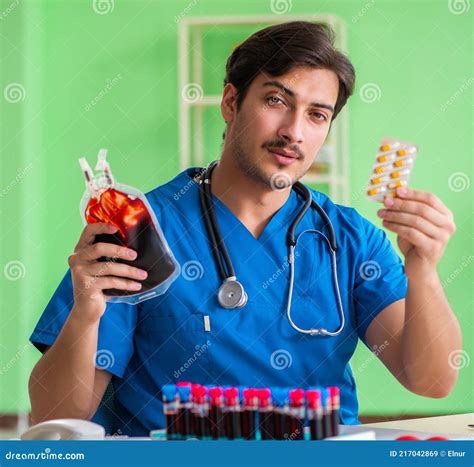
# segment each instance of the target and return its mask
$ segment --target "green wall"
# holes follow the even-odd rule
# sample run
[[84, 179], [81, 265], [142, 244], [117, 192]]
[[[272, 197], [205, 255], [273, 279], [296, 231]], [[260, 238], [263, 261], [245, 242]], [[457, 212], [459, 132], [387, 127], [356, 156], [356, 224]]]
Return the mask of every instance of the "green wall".
[[[272, 15], [271, 1], [140, 1], [117, 0], [108, 14], [95, 13], [92, 1], [0, 1], [0, 149], [0, 212], [1, 216], [0, 263], [0, 412], [28, 411], [27, 378], [39, 355], [26, 340], [62, 275], [82, 227], [78, 206], [84, 187], [77, 159], [85, 154], [92, 162], [99, 148], [107, 146], [116, 178], [146, 191], [172, 178], [178, 172], [178, 120], [177, 15]], [[334, 14], [347, 21], [349, 54], [357, 70], [357, 89], [349, 104], [351, 205], [378, 225], [377, 207], [362, 195], [380, 136], [393, 135], [418, 143], [421, 151], [411, 185], [437, 194], [454, 213], [458, 228], [438, 268], [450, 301], [461, 323], [467, 355], [473, 354], [473, 302], [472, 187], [462, 187], [472, 179], [472, 10], [462, 13], [462, 1], [293, 1], [289, 14]], [[368, 350], [360, 346], [352, 363], [358, 384], [362, 414], [434, 413], [473, 411], [473, 362], [461, 370], [458, 384], [448, 399], [436, 400], [422, 398], [406, 392]], [[221, 82], [225, 63], [214, 63], [205, 76], [213, 84]], [[376, 101], [360, 92], [368, 83], [376, 84]], [[211, 134], [221, 135], [220, 120], [216, 118]], [[210, 159], [217, 155], [220, 141], [213, 141]], [[12, 83], [22, 84], [18, 95], [8, 87]], [[213, 35], [225, 34], [224, 30], [213, 28]]]

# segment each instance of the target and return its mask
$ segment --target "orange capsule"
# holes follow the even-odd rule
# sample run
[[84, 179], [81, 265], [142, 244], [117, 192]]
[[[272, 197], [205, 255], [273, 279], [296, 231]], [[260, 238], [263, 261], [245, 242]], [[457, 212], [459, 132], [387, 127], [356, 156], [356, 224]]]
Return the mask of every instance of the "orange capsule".
[[389, 157], [385, 155], [383, 156], [379, 156], [377, 159], [378, 162], [385, 162], [389, 160]]
[[402, 181], [395, 181], [397, 182], [393, 182], [388, 185], [389, 189], [397, 188], [403, 186], [405, 183]]
[[402, 157], [412, 153], [416, 152], [416, 147], [412, 146], [411, 147], [403, 148], [400, 149], [396, 151], [397, 156], [398, 156]]
[[380, 145], [380, 150], [381, 152], [385, 152], [390, 150], [390, 145], [386, 144], [385, 144], [381, 146]]
[[397, 161], [392, 164], [396, 167], [400, 167], [403, 166], [404, 161]]
[[375, 168], [374, 172], [377, 173], [382, 173], [386, 170], [386, 166], [381, 166], [376, 168]]
[[400, 176], [400, 172], [398, 171], [394, 171], [396, 172], [392, 172], [390, 175], [391, 178], [399, 178]]
[[367, 193], [369, 196], [373, 196], [379, 194], [384, 193], [387, 191], [385, 186], [379, 186], [381, 187], [373, 188], [368, 190]]
[[380, 177], [376, 177], [372, 179], [371, 182], [373, 184], [377, 184], [381, 183], [381, 179]]

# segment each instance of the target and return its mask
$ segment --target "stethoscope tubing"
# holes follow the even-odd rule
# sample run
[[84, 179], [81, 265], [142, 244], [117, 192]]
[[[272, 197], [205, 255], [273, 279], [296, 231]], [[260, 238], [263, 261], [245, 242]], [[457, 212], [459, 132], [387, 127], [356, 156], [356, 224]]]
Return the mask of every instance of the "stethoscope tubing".
[[[287, 306], [287, 318], [291, 326], [300, 333], [315, 336], [324, 336], [335, 337], [341, 333], [345, 325], [345, 318], [337, 275], [337, 245], [335, 233], [332, 223], [324, 210], [313, 198], [308, 188], [297, 181], [292, 187], [304, 200], [304, 205], [290, 226], [287, 237], [289, 248], [290, 279]], [[312, 232], [319, 233], [326, 241], [330, 249], [332, 276], [335, 290], [340, 323], [339, 327], [334, 331], [329, 331], [324, 328], [317, 328], [303, 329], [296, 325], [291, 316], [291, 306], [294, 284], [294, 276], [295, 250], [299, 237], [306, 232]], [[211, 240], [211, 247], [220, 276], [223, 281], [219, 289], [218, 297], [220, 305], [226, 308], [242, 308], [247, 302], [247, 296], [242, 285], [237, 280], [234, 268], [220, 231], [215, 214], [210, 183], [212, 172], [219, 161], [213, 161], [200, 177], [199, 184], [201, 207], [203, 211], [205, 224]], [[313, 229], [308, 229], [302, 232], [295, 239], [295, 230], [302, 218], [311, 207], [317, 210], [329, 232], [329, 239], [323, 232]], [[241, 293], [241, 298], [236, 300], [230, 298], [230, 305], [221, 297], [226, 295], [225, 288], [231, 280], [235, 289]]]

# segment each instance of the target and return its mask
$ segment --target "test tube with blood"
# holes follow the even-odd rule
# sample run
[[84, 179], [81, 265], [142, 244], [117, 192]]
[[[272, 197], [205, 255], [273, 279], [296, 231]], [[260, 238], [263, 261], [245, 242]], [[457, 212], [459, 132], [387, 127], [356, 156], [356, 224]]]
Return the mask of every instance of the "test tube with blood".
[[241, 437], [240, 410], [239, 398], [238, 391], [238, 387], [229, 387], [224, 390], [224, 399], [225, 403], [224, 410], [224, 416], [225, 436], [230, 440], [238, 439]]
[[323, 420], [323, 438], [326, 438], [332, 436], [331, 419], [331, 409], [330, 400], [327, 388], [321, 388], [321, 394], [323, 413], [322, 422]]
[[271, 429], [272, 427], [271, 435], [271, 439], [278, 440], [282, 438], [281, 408], [280, 407], [281, 404], [279, 388], [273, 387], [270, 388], [272, 396], [273, 408], [271, 418]]
[[209, 424], [210, 434], [211, 438], [215, 440], [224, 438], [224, 416], [223, 407], [224, 403], [223, 398], [223, 391], [222, 387], [211, 387], [208, 392], [209, 394], [209, 402], [210, 406], [209, 411]]
[[243, 408], [241, 413], [242, 437], [248, 440], [252, 440], [256, 439], [257, 423], [256, 419], [257, 413], [258, 403], [257, 390], [252, 388], [247, 388], [243, 390]]
[[209, 426], [209, 408], [207, 400], [207, 387], [197, 384], [192, 384], [192, 396], [193, 408], [192, 408], [194, 423], [194, 433], [198, 439], [206, 439], [210, 437]]
[[304, 426], [305, 416], [304, 393], [304, 389], [294, 389], [289, 391], [290, 411], [290, 434], [289, 439], [296, 440], [304, 440]]
[[269, 388], [262, 388], [257, 391], [259, 412], [259, 422], [260, 440], [271, 440], [273, 437], [273, 416], [272, 393]]
[[282, 439], [292, 439], [291, 436], [292, 432], [291, 425], [290, 402], [289, 395], [290, 388], [283, 388], [280, 390], [281, 406], [281, 421]]
[[166, 432], [168, 440], [176, 440], [178, 435], [177, 430], [177, 421], [179, 398], [178, 399], [177, 389], [176, 385], [172, 384], [162, 386], [162, 392], [163, 408], [166, 420]]
[[310, 430], [310, 434], [311, 440], [321, 440], [324, 438], [323, 433], [323, 417], [322, 400], [321, 391], [316, 389], [310, 389], [306, 391], [307, 411], [308, 418]]
[[329, 397], [331, 408], [331, 436], [339, 436], [339, 425], [340, 421], [339, 420], [340, 398], [340, 391], [339, 387], [335, 386], [331, 386], [327, 388], [329, 392]]
[[191, 383], [185, 382], [179, 382], [177, 384], [179, 399], [180, 403], [178, 413], [178, 419], [177, 417], [179, 434], [181, 435], [181, 439], [185, 439], [193, 434], [192, 419], [192, 412], [191, 389], [192, 387]]

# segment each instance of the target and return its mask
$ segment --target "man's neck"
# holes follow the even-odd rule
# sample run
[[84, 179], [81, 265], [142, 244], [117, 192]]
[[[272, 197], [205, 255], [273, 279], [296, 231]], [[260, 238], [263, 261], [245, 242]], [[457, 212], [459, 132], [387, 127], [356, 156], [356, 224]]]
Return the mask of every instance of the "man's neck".
[[222, 158], [213, 171], [211, 181], [211, 192], [232, 211], [247, 228], [251, 232], [254, 237], [258, 238], [271, 218], [285, 203], [290, 195], [291, 189], [279, 190], [273, 190], [242, 172], [240, 168], [229, 158]]

